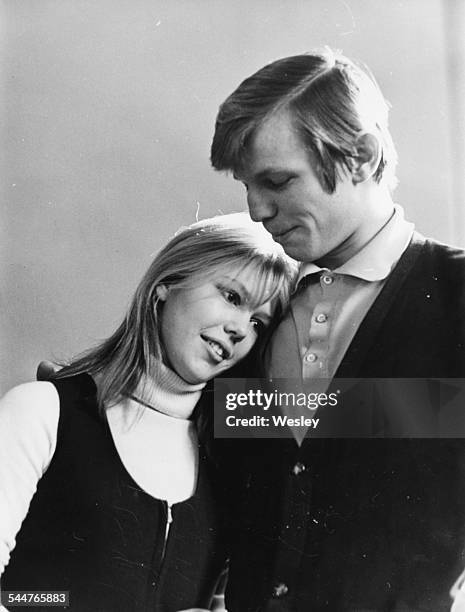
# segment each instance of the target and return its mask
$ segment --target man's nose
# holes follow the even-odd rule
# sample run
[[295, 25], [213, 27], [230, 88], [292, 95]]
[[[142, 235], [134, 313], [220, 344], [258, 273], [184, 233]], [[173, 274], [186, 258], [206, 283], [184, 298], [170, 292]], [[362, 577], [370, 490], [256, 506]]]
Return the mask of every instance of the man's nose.
[[247, 194], [247, 200], [250, 216], [254, 222], [262, 222], [267, 219], [274, 216], [275, 212], [275, 206], [270, 196], [262, 193], [255, 189], [249, 188]]

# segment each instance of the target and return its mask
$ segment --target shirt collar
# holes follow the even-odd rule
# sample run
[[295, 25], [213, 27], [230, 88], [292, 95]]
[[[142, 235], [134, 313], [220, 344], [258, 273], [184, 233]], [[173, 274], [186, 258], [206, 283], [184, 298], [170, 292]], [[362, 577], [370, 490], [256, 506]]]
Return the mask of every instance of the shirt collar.
[[[339, 267], [333, 270], [334, 273], [353, 276], [370, 282], [384, 280], [389, 274], [410, 242], [415, 226], [405, 220], [402, 207], [395, 205], [393, 215], [382, 229], [359, 251], [346, 262]], [[303, 263], [299, 269], [298, 282], [306, 276], [326, 269], [312, 263]]]

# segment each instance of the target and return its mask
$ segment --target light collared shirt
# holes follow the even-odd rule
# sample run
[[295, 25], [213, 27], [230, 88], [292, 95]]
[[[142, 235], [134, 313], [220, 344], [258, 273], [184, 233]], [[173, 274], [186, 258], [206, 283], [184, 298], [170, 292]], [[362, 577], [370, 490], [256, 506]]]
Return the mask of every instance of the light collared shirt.
[[292, 299], [290, 310], [278, 327], [272, 338], [266, 359], [268, 375], [274, 378], [301, 379], [329, 379], [333, 378], [362, 321], [382, 289], [390, 273], [409, 244], [414, 228], [413, 224], [405, 221], [402, 207], [396, 205], [392, 216], [382, 229], [357, 253], [341, 266], [333, 270], [322, 268], [312, 263], [301, 264], [298, 288]]

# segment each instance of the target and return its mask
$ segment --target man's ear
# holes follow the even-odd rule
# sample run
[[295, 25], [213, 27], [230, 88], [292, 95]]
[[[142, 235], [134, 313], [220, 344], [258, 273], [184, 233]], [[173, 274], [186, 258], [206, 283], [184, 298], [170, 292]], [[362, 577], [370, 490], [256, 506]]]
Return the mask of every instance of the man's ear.
[[166, 301], [169, 291], [169, 290], [166, 286], [166, 285], [161, 284], [156, 286], [156, 293], [159, 300], [164, 301]]
[[381, 145], [378, 139], [374, 134], [367, 132], [362, 132], [357, 137], [354, 146], [354, 154], [351, 159], [351, 166], [352, 180], [354, 184], [365, 182], [375, 174], [380, 162], [382, 150]]

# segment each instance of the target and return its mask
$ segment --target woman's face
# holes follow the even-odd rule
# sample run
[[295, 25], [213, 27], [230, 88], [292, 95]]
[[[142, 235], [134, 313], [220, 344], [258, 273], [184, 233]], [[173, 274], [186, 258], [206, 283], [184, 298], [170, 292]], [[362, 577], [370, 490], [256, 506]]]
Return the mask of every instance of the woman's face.
[[257, 276], [254, 271], [246, 269], [236, 269], [232, 267], [223, 272], [219, 272], [207, 280], [203, 279], [191, 288], [179, 288], [173, 287], [168, 290], [161, 286], [159, 294], [164, 303], [160, 315], [160, 327], [161, 339], [169, 366], [177, 372], [179, 376], [190, 383], [205, 382], [231, 367], [247, 355], [262, 331], [269, 325], [274, 305], [270, 300], [257, 306]]

